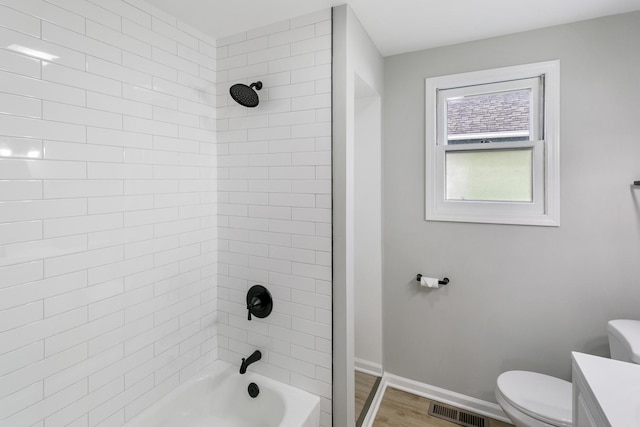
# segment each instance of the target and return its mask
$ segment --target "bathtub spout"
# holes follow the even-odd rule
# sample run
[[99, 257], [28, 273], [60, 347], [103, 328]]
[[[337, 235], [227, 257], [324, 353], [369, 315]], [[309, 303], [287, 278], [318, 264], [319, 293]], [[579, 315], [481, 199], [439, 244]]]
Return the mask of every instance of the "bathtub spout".
[[245, 374], [246, 371], [248, 366], [256, 362], [261, 359], [261, 353], [259, 350], [255, 350], [247, 359], [243, 358], [242, 359], [242, 363], [240, 369], [240, 374]]

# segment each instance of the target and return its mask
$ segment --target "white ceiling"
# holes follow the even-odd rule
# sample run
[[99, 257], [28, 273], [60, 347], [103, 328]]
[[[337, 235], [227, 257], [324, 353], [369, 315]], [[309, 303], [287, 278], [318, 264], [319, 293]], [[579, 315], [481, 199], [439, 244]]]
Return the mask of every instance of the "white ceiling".
[[[627, 12], [640, 9], [640, 0], [346, 0], [367, 30], [383, 56], [452, 44], [581, 20]], [[166, 11], [216, 39], [283, 20], [344, 3], [345, 0], [146, 0], [151, 4]]]

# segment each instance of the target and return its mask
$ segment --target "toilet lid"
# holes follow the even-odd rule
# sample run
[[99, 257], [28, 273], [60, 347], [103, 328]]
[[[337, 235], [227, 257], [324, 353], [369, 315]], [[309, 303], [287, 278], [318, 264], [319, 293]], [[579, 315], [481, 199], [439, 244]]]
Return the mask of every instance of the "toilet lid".
[[519, 410], [528, 415], [543, 422], [557, 426], [568, 427], [572, 426], [572, 383], [560, 379], [539, 373], [523, 371], [510, 371], [502, 374], [498, 377], [497, 388], [506, 400]]

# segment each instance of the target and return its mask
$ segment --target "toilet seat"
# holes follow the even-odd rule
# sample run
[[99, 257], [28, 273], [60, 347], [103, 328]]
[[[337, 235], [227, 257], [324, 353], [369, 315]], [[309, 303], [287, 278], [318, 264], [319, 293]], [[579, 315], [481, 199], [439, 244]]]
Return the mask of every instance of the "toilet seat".
[[500, 375], [497, 380], [497, 390], [504, 399], [516, 409], [533, 418], [547, 424], [560, 427], [572, 427], [572, 383], [543, 374], [525, 371], [509, 371]]

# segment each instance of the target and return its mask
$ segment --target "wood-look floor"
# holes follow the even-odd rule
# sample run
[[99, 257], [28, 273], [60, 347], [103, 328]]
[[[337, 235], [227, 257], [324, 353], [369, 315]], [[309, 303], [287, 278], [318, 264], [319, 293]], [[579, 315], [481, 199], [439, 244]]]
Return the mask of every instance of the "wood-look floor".
[[[402, 391], [389, 387], [385, 391], [383, 398], [372, 427], [455, 427], [459, 425], [454, 423], [437, 418], [428, 415], [430, 400]], [[490, 419], [490, 427], [513, 427], [512, 425], [499, 421]]]
[[359, 418], [362, 410], [378, 378], [372, 375], [369, 375], [355, 370], [355, 420], [357, 421]]

